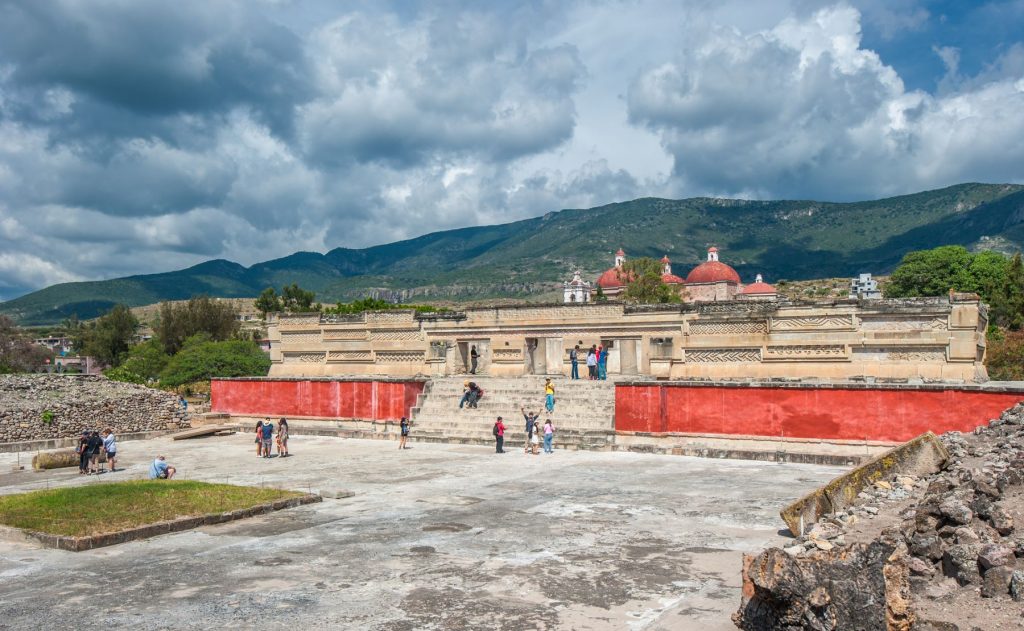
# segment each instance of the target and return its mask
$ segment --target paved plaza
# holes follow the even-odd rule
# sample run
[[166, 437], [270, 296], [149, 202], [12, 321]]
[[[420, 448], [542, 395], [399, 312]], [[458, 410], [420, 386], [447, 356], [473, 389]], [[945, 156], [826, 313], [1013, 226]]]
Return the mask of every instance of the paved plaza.
[[784, 542], [778, 510], [783, 504], [841, 473], [841, 468], [621, 453], [555, 451], [553, 455], [527, 456], [517, 449], [501, 456], [484, 447], [412, 443], [413, 449], [400, 452], [394, 442], [293, 435], [290, 458], [257, 459], [250, 434], [172, 442], [169, 438], [121, 443], [122, 472], [83, 479], [74, 470], [9, 473], [18, 456], [0, 453], [0, 493], [143, 477], [152, 457], [162, 452], [186, 479], [309, 490], [352, 490], [354, 496], [249, 519], [80, 553], [46, 549], [11, 538], [0, 538], [0, 629], [107, 628], [183, 629], [250, 628], [407, 630], [430, 629], [703, 629], [734, 629], [728, 617], [739, 605], [740, 555]]

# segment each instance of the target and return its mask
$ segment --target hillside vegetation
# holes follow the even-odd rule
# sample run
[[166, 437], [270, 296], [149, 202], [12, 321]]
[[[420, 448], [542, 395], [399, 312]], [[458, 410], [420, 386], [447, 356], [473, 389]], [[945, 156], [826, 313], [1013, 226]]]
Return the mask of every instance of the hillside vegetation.
[[186, 298], [199, 293], [222, 297], [255, 297], [265, 288], [296, 283], [315, 292], [322, 302], [347, 301], [369, 295], [399, 300], [470, 300], [548, 295], [578, 266], [591, 279], [611, 265], [613, 251], [622, 246], [630, 257], [670, 255], [676, 273], [683, 276], [704, 258], [706, 248], [714, 243], [747, 283], [759, 272], [769, 281], [852, 276], [858, 272], [889, 273], [907, 252], [948, 244], [1016, 250], [1024, 243], [1024, 186], [1004, 184], [962, 184], [944, 189], [873, 201], [850, 203], [806, 201], [754, 201], [708, 198], [677, 200], [647, 198], [588, 209], [565, 210], [513, 223], [436, 232], [405, 241], [362, 249], [339, 248], [324, 254], [304, 252], [246, 267], [222, 259], [179, 271], [102, 281], [59, 284], [1, 304], [0, 311], [25, 324], [51, 323], [75, 313], [82, 318], [94, 317], [118, 302], [133, 306]]

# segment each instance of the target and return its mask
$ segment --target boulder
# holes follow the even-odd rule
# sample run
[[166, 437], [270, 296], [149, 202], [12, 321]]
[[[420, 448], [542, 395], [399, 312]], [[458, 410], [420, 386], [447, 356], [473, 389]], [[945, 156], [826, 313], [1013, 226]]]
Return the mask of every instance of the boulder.
[[1019, 602], [1024, 601], [1024, 571], [1017, 570], [1012, 573], [1009, 589], [1010, 594], [1013, 600]]
[[1014, 550], [1008, 546], [991, 543], [982, 546], [978, 555], [978, 561], [982, 569], [986, 571], [991, 568], [1009, 565], [1013, 565], [1015, 562]]
[[983, 597], [990, 598], [1002, 596], [1007, 594], [1009, 590], [1014, 570], [1005, 566], [1000, 566], [991, 568], [985, 572], [982, 583], [981, 594]]
[[942, 568], [945, 575], [954, 579], [961, 585], [978, 583], [981, 577], [978, 571], [978, 547], [974, 544], [956, 544], [947, 548], [942, 558]]
[[989, 520], [994, 529], [1001, 535], [1005, 536], [1011, 534], [1014, 529], [1014, 524], [1012, 516], [1001, 504], [995, 503], [990, 512]]
[[949, 498], [940, 504], [939, 509], [941, 515], [954, 524], [959, 524], [963, 525], [970, 524], [973, 518], [973, 513], [969, 507], [962, 501], [956, 498]]

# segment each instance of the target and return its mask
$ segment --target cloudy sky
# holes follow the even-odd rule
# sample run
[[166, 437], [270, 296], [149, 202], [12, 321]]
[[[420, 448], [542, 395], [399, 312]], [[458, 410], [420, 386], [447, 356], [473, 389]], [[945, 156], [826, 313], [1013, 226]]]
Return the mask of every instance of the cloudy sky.
[[699, 195], [857, 200], [923, 190], [965, 181], [1024, 182], [1024, 0], [983, 2], [907, 0], [691, 0], [457, 2], [272, 0], [0, 0], [0, 301], [53, 283], [175, 269], [216, 257], [247, 264], [304, 250], [367, 246], [452, 227], [509, 221], [563, 208], [586, 207], [644, 196], [685, 197]]

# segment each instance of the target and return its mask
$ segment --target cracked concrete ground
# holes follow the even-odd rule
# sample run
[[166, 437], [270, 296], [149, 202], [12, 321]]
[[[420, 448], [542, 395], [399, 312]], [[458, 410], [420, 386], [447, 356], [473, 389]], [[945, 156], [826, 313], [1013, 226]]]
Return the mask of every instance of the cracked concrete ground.
[[185, 478], [306, 490], [349, 489], [357, 495], [240, 521], [79, 553], [50, 550], [11, 538], [0, 540], [0, 629], [87, 628], [203, 629], [238, 628], [413, 630], [426, 629], [703, 629], [734, 629], [728, 617], [739, 606], [740, 554], [783, 543], [779, 507], [842, 472], [832, 467], [618, 453], [556, 451], [553, 455], [496, 454], [483, 447], [418, 444], [403, 452], [394, 443], [294, 435], [291, 459], [257, 459], [248, 433], [176, 442], [166, 439], [121, 443], [122, 472], [83, 479], [72, 470], [8, 473], [18, 456], [0, 454], [0, 493], [143, 477], [154, 454], [163, 453]]

